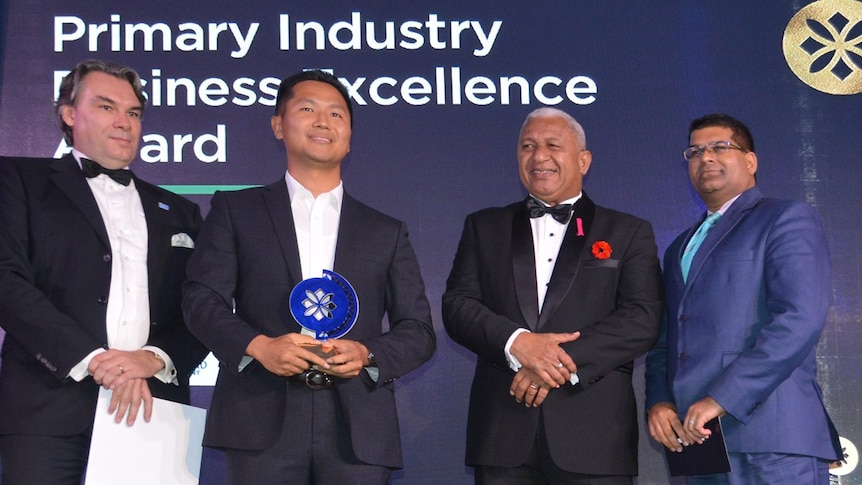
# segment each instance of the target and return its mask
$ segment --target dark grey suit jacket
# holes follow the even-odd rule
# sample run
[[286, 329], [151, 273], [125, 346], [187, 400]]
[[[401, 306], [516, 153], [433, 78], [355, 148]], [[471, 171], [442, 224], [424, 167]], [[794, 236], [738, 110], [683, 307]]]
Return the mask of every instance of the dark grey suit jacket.
[[[189, 279], [185, 285], [184, 310], [189, 328], [220, 360], [220, 372], [209, 412], [204, 444], [212, 447], [261, 451], [273, 445], [281, 432], [283, 420], [306, 419], [302, 416], [285, 416], [286, 392], [290, 392], [287, 378], [272, 374], [257, 361], [238, 371], [248, 343], [260, 333], [272, 337], [302, 330], [289, 310], [289, 294], [302, 275], [288, 191], [283, 179], [268, 186], [233, 192], [218, 192], [214, 196], [194, 254], [189, 263]], [[349, 430], [355, 456], [366, 463], [394, 467], [402, 466], [399, 429], [394, 396], [394, 381], [424, 363], [435, 351], [435, 338], [423, 282], [404, 224], [357, 201], [345, 193], [342, 203], [334, 270], [350, 282], [358, 294], [360, 309], [357, 323], [344, 338], [360, 341], [375, 354], [379, 369], [379, 380], [375, 383], [364, 371], [355, 379], [336, 380], [335, 389]], [[384, 332], [384, 316], [388, 317], [389, 330]]]
[[[538, 309], [534, 253], [528, 212], [524, 201], [502, 208], [487, 209], [468, 216], [443, 298], [443, 320], [450, 337], [478, 355], [467, 423], [467, 465], [508, 467], [522, 465], [542, 424], [552, 458], [559, 467], [575, 473], [627, 475], [637, 474], [637, 420], [632, 382], [633, 360], [648, 350], [657, 337], [662, 306], [660, 272], [652, 228], [645, 220], [597, 206], [584, 194], [577, 205], [563, 241], [540, 315]], [[516, 402], [508, 393], [514, 375], [505, 360], [504, 349], [507, 339], [519, 328], [552, 333], [581, 331], [580, 339], [562, 346], [578, 366], [579, 383], [552, 390], [540, 408], [528, 408]], [[603, 241], [609, 244], [612, 253], [605, 259], [593, 255], [594, 244]], [[577, 218], [581, 219], [583, 235], [578, 235]]]
[[[0, 325], [6, 330], [0, 375], [0, 433], [70, 435], [86, 430], [92, 422], [99, 387], [89, 378], [79, 383], [66, 377], [73, 366], [98, 347], [107, 347], [106, 306], [111, 276], [111, 251], [108, 236], [94, 197], [75, 159], [70, 155], [59, 159], [0, 158]], [[181, 284], [185, 277], [185, 264], [192, 250], [184, 247], [172, 247], [172, 234], [185, 233], [195, 239], [202, 220], [197, 204], [136, 178], [135, 183], [143, 206], [148, 230], [148, 261], [150, 313], [150, 334], [147, 344], [161, 348], [172, 358], [178, 370], [179, 386], [149, 379], [150, 388], [155, 396], [182, 402], [189, 401], [188, 379], [206, 352], [186, 329], [181, 314]]]

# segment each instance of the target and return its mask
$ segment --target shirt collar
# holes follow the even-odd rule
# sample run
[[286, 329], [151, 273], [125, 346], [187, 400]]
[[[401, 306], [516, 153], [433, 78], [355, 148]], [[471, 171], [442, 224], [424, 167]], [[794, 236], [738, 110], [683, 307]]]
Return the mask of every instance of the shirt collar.
[[[290, 198], [291, 203], [300, 200], [305, 200], [314, 201], [313, 194], [287, 172], [285, 172], [285, 179]], [[339, 184], [335, 188], [328, 192], [323, 193], [318, 196], [327, 198], [336, 209], [340, 209], [341, 204], [343, 197], [343, 182], [339, 180]]]

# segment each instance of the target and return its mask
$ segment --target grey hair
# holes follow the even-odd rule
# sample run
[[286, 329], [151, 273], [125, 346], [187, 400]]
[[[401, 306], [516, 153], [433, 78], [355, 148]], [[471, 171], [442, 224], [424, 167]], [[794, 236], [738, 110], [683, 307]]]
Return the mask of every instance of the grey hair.
[[109, 61], [93, 59], [79, 62], [61, 82], [54, 108], [55, 117], [62, 131], [67, 144], [72, 145], [73, 141], [72, 129], [63, 121], [62, 110], [64, 106], [75, 106], [82, 79], [91, 72], [101, 72], [129, 82], [141, 106], [141, 115], [146, 104], [146, 98], [143, 93], [142, 83], [137, 72], [132, 68]]
[[569, 114], [559, 109], [550, 107], [542, 107], [537, 109], [536, 109], [528, 114], [521, 128], [521, 134], [523, 134], [523, 130], [530, 121], [537, 118], [547, 118], [558, 117], [564, 119], [574, 133], [580, 144], [582, 149], [586, 149], [586, 137], [583, 127]]

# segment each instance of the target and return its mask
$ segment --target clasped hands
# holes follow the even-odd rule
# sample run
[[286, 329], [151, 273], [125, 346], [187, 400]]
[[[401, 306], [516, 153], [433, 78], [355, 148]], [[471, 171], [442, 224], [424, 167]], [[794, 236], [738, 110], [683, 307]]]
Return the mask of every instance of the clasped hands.
[[324, 343], [309, 336], [297, 333], [289, 333], [278, 337], [257, 336], [249, 344], [246, 350], [246, 354], [258, 361], [269, 371], [280, 376], [291, 376], [300, 374], [311, 368], [319, 369], [329, 375], [341, 378], [352, 378], [358, 376], [361, 370], [370, 363], [367, 361], [368, 349], [360, 342], [344, 339], [332, 339], [325, 342], [325, 350], [333, 350], [336, 354], [324, 359], [308, 347]]
[[112, 349], [94, 355], [88, 366], [88, 371], [96, 383], [105, 388], [113, 391], [109, 407], [109, 413], [115, 414], [115, 422], [119, 423], [126, 417], [127, 426], [132, 426], [136, 420], [142, 403], [144, 408], [144, 421], [149, 422], [152, 415], [153, 398], [146, 379], [152, 377], [164, 368], [165, 364], [161, 359], [155, 358], [153, 352], [147, 350], [125, 351]]
[[568, 333], [539, 333], [523, 332], [515, 338], [510, 348], [510, 352], [523, 366], [517, 371], [510, 387], [510, 395], [514, 397], [517, 402], [523, 403], [528, 407], [539, 407], [548, 395], [551, 389], [558, 388], [571, 380], [571, 375], [577, 372], [577, 367], [572, 359], [559, 345], [576, 340], [580, 337], [580, 332]]
[[705, 427], [705, 424], [715, 418], [726, 414], [726, 410], [711, 397], [707, 396], [691, 405], [688, 410], [683, 420], [679, 419], [676, 408], [672, 402], [658, 402], [650, 408], [648, 416], [649, 431], [652, 438], [674, 452], [681, 452], [684, 446], [703, 443], [713, 432]]

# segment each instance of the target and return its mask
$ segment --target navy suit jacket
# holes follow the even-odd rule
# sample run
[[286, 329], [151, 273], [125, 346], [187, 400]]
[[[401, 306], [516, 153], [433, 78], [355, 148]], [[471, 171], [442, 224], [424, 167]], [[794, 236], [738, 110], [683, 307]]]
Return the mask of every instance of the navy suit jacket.
[[[269, 448], [279, 437], [285, 420], [301, 420], [307, 417], [286, 415], [286, 393], [290, 391], [287, 378], [274, 375], [255, 360], [240, 372], [239, 366], [250, 340], [261, 334], [274, 337], [302, 330], [290, 313], [289, 296], [294, 286], [303, 279], [288, 190], [283, 178], [268, 186], [238, 191], [216, 193], [190, 263], [183, 304], [188, 326], [220, 360], [220, 371], [208, 417], [204, 445], [219, 448], [258, 450]], [[435, 337], [421, 273], [404, 224], [361, 203], [345, 193], [343, 197], [333, 270], [347, 279], [358, 293], [360, 309], [357, 324], [343, 337], [362, 342], [376, 357], [380, 377], [375, 383], [363, 369], [355, 379], [337, 379], [334, 388], [342, 408], [356, 457], [367, 463], [392, 467], [402, 467], [399, 430], [394, 393], [394, 381], [429, 360], [435, 349]], [[384, 316], [388, 317], [389, 331], [384, 331]]]
[[[632, 383], [633, 361], [652, 346], [658, 334], [662, 309], [659, 260], [650, 223], [623, 213], [597, 206], [584, 194], [577, 204], [562, 244], [540, 315], [539, 310], [531, 226], [524, 201], [502, 208], [492, 208], [468, 215], [443, 298], [443, 320], [450, 337], [478, 355], [469, 406], [466, 461], [468, 465], [512, 467], [524, 463], [542, 423], [553, 461], [561, 468], [578, 473], [593, 474], [636, 475], [638, 438], [636, 406]], [[504, 348], [509, 337], [519, 328], [554, 333], [581, 331], [579, 340], [561, 345], [577, 364], [580, 383], [552, 390], [540, 408], [526, 408], [508, 394], [514, 374], [507, 365]], [[592, 253], [595, 242], [608, 242], [612, 251], [608, 259], [599, 259]], [[578, 235], [577, 218], [581, 219], [583, 235]]]
[[[99, 387], [89, 377], [79, 383], [66, 377], [73, 367], [95, 349], [107, 347], [106, 312], [111, 273], [111, 246], [97, 203], [75, 159], [69, 155], [59, 159], [0, 158], [0, 324], [6, 332], [0, 369], [0, 433], [66, 435], [82, 432], [91, 426]], [[181, 286], [191, 249], [172, 246], [172, 235], [183, 232], [194, 238], [202, 221], [197, 204], [136, 178], [135, 183], [144, 210], [148, 232], [148, 260], [150, 315], [149, 344], [163, 349], [177, 366], [179, 385], [165, 384], [152, 377], [147, 383], [155, 396], [182, 402], [189, 401], [188, 378], [205, 355], [205, 349], [186, 331], [181, 312]]]
[[693, 258], [687, 282], [683, 282], [680, 265], [683, 248], [699, 224], [682, 233], [668, 248], [663, 262], [667, 309], [661, 337], [647, 358], [646, 409], [659, 402], [672, 402], [683, 417], [691, 404], [709, 395], [728, 411], [722, 422], [728, 451], [751, 453], [792, 453], [834, 460], [838, 455], [837, 436], [822, 402], [821, 390], [816, 380], [815, 348], [824, 325], [831, 300], [830, 261], [825, 235], [815, 211], [805, 203], [765, 198], [757, 187], [744, 192], [717, 222]]

